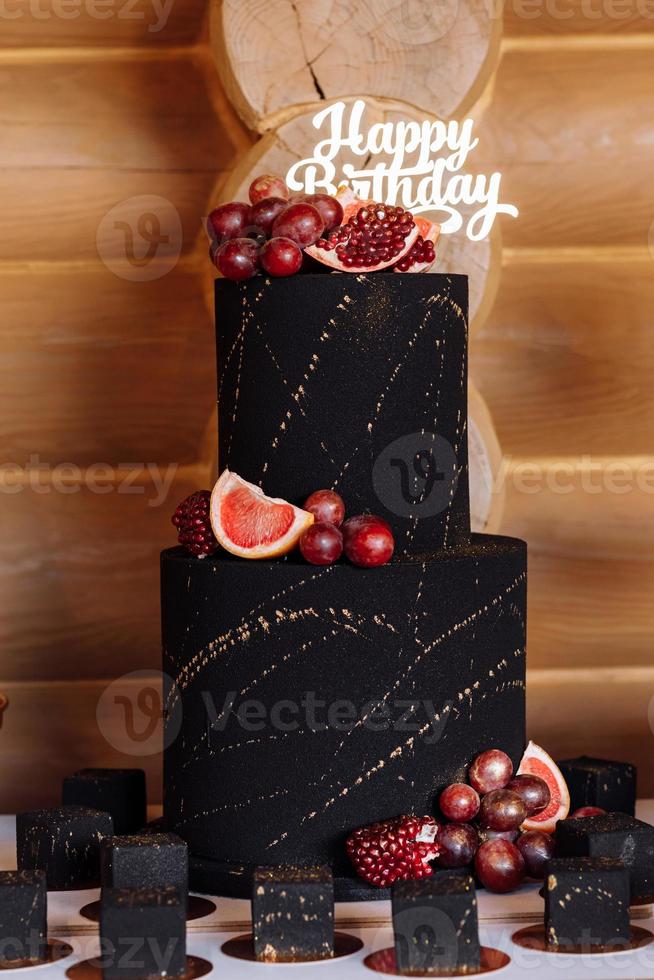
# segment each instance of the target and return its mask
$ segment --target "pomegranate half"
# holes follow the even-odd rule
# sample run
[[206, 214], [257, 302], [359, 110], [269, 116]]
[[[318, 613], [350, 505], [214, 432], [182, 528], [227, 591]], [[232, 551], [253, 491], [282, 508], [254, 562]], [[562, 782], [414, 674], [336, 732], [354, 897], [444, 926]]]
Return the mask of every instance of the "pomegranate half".
[[344, 208], [343, 223], [306, 249], [306, 253], [321, 263], [335, 270], [352, 272], [361, 271], [379, 271], [393, 266], [410, 252], [418, 237], [419, 231], [412, 214], [402, 208], [373, 202], [356, 202]]

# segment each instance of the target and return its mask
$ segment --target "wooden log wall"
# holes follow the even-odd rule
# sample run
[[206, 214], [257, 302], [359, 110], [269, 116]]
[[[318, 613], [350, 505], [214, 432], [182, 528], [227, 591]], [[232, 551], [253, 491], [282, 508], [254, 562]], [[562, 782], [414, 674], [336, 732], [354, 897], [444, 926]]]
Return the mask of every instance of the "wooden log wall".
[[[169, 517], [178, 499], [209, 480], [205, 434], [215, 393], [213, 322], [204, 298], [208, 267], [201, 223], [216, 189], [252, 140], [225, 99], [206, 45], [205, 0], [176, 0], [173, 5], [106, 3], [100, 17], [91, 3], [79, 3], [77, 18], [64, 18], [58, 0], [42, 0], [36, 17], [33, 3], [20, 1], [0, 32], [0, 194], [4, 232], [0, 241], [0, 349], [4, 380], [0, 393], [0, 532], [3, 548], [0, 566], [0, 690], [10, 697], [0, 737], [0, 811], [57, 801], [62, 774], [83, 764], [132, 764], [110, 731], [102, 733], [95, 718], [98, 699], [111, 679], [129, 671], [159, 668], [158, 552], [175, 540]], [[153, 800], [160, 797], [160, 756], [145, 757]], [[159, 237], [169, 237], [148, 262], [152, 215], [160, 224]]]
[[520, 219], [503, 224], [503, 266], [497, 300], [472, 349], [473, 370], [491, 411], [503, 452], [506, 480], [504, 530], [527, 537], [530, 545], [529, 593], [530, 734], [558, 754], [582, 751], [638, 761], [642, 792], [654, 792], [653, 749], [654, 635], [654, 410], [651, 385], [654, 282], [652, 152], [654, 141], [654, 10], [635, 4], [569, 2], [559, 6], [571, 16], [553, 17], [554, 5], [540, 5], [540, 15], [530, 20], [517, 16], [518, 4], [506, 4], [503, 54], [493, 98], [479, 132], [488, 166], [504, 172], [507, 198], [521, 207]]
[[[504, 172], [506, 198], [521, 208], [519, 220], [502, 222], [503, 249], [497, 259], [496, 298], [480, 316], [471, 352], [480, 416], [488, 406], [503, 455], [497, 479], [504, 496], [503, 530], [527, 537], [531, 547], [529, 620], [530, 734], [556, 754], [593, 751], [639, 762], [644, 792], [654, 793], [651, 767], [654, 605], [651, 309], [654, 296], [654, 191], [651, 179], [654, 138], [654, 15], [643, 2], [568, 0], [537, 5], [506, 0], [503, 23], [495, 17], [485, 26], [480, 10], [494, 6], [460, 0], [462, 21], [452, 26], [458, 70], [441, 71], [413, 98], [415, 57], [397, 61], [406, 36], [396, 31], [380, 77], [368, 64], [357, 82], [333, 68], [349, 49], [320, 35], [322, 0], [248, 0], [235, 4], [241, 18], [222, 53], [224, 71], [215, 72], [205, 0], [178, 0], [168, 9], [140, 0], [126, 17], [120, 0], [102, 20], [90, 3], [79, 3], [79, 17], [62, 18], [59, 0], [41, 0], [36, 18], [33, 0], [17, 0], [0, 36], [0, 192], [5, 232], [0, 241], [0, 345], [4, 382], [0, 395], [2, 447], [0, 530], [4, 550], [0, 568], [0, 687], [11, 699], [0, 735], [0, 810], [54, 801], [63, 772], [82, 764], [130, 764], [115, 737], [97, 728], [97, 698], [114, 676], [158, 666], [158, 551], [171, 542], [170, 504], [209, 479], [213, 461], [213, 336], [209, 296], [211, 276], [199, 222], [260, 135], [286, 124], [289, 90], [309, 106], [323, 93], [330, 98], [360, 93], [424, 106], [432, 113], [478, 113], [481, 168]], [[290, 27], [266, 47], [271, 56], [290, 37], [298, 88], [257, 87], [264, 77], [251, 62], [254, 85], [244, 106], [235, 95], [233, 60], [251, 8], [268, 23], [275, 7], [307, 17], [316, 50], [303, 51]], [[144, 255], [151, 213], [172, 232], [142, 277], [125, 258], [124, 227], [129, 226]], [[153, 799], [157, 799], [160, 759], [147, 757]], [[329, 1], [336, 28], [347, 10], [366, 6]], [[616, 462], [622, 464], [633, 489], [615, 492]], [[375, 52], [385, 50], [382, 25], [372, 25]], [[212, 6], [213, 21], [229, 3]], [[470, 37], [485, 43], [471, 54]]]

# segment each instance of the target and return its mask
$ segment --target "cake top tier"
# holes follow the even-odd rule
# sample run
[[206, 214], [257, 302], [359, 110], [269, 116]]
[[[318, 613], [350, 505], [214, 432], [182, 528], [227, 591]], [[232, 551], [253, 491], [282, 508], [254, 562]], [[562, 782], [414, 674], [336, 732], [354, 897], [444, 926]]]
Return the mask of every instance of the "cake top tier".
[[393, 527], [398, 555], [457, 547], [469, 539], [467, 432], [467, 276], [389, 273], [369, 274], [305, 274], [278, 280], [259, 278], [240, 283], [222, 279], [216, 281], [220, 469], [227, 467], [273, 495], [301, 504], [312, 491], [330, 486], [344, 497], [349, 514], [369, 511], [383, 516]]

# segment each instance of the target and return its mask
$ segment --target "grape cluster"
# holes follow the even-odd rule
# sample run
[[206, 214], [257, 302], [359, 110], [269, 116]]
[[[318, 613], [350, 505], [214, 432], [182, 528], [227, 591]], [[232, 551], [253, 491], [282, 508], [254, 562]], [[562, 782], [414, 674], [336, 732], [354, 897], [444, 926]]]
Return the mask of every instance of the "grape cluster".
[[211, 259], [223, 276], [236, 281], [248, 279], [262, 272], [274, 277], [291, 276], [305, 268], [319, 270], [323, 267], [341, 272], [394, 270], [400, 272], [424, 272], [434, 263], [436, 226], [399, 206], [360, 200], [354, 193], [342, 187], [336, 197], [323, 193], [300, 193], [292, 195], [283, 178], [273, 175], [264, 175], [254, 179], [249, 188], [249, 202], [233, 201], [213, 209], [207, 219]]
[[250, 278], [262, 270], [271, 276], [278, 277], [293, 275], [302, 267], [304, 249], [318, 241], [323, 234], [338, 226], [343, 218], [343, 206], [334, 198], [325, 194], [299, 195], [291, 201], [289, 189], [282, 178], [272, 175], [263, 175], [252, 182], [249, 189], [250, 204], [238, 201], [226, 203], [214, 209], [208, 217], [207, 228], [211, 240], [210, 257], [223, 276], [236, 281]]
[[439, 808], [445, 822], [440, 825], [436, 840], [440, 847], [437, 863], [446, 868], [464, 867], [473, 863], [478, 879], [490, 891], [507, 892], [516, 889], [526, 876], [542, 879], [546, 861], [555, 853], [552, 835], [536, 830], [520, 833], [520, 828], [526, 819], [545, 809], [550, 801], [550, 791], [546, 782], [539, 777], [527, 774], [514, 776], [512, 762], [508, 755], [499, 749], [492, 749], [482, 753], [474, 759], [468, 770], [468, 783], [455, 783], [445, 788], [439, 796]]
[[353, 564], [366, 568], [377, 567], [389, 561], [394, 551], [394, 540], [391, 527], [383, 518], [368, 514], [358, 515], [345, 520], [345, 504], [339, 494], [331, 489], [316, 490], [305, 502], [304, 509], [314, 514], [315, 521], [303, 534], [299, 541], [300, 551], [307, 562], [317, 565], [330, 565], [344, 553]]

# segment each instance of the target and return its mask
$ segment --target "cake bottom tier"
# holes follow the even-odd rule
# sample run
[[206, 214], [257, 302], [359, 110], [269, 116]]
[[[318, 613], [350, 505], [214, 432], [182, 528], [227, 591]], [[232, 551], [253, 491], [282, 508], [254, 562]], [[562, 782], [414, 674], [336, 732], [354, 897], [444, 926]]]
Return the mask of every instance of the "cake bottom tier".
[[250, 562], [226, 557], [198, 560], [175, 548], [162, 554], [162, 606], [164, 670], [167, 677], [164, 818], [166, 827], [186, 839], [199, 869], [221, 868], [220, 881], [243, 865], [331, 863], [337, 875], [349, 874], [344, 839], [356, 827], [404, 813], [431, 813], [441, 787], [462, 778], [471, 759], [484, 748], [501, 747], [517, 762], [525, 745], [525, 659], [526, 547], [520, 540], [476, 534], [466, 548], [364, 571], [345, 563], [322, 569], [296, 561]]

